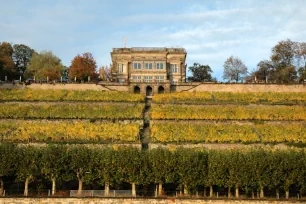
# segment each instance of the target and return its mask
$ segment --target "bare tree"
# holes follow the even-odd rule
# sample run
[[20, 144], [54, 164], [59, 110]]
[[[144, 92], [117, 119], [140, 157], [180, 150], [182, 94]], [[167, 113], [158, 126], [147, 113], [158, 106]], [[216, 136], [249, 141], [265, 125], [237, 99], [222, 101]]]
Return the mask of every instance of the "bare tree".
[[106, 65], [107, 66], [102, 65], [99, 69], [98, 71], [100, 80], [105, 81], [111, 81], [111, 69], [110, 67]]
[[237, 57], [231, 56], [224, 62], [224, 66], [223, 79], [226, 79], [230, 81], [235, 80], [236, 80], [237, 83], [240, 79], [241, 81], [247, 73], [247, 69], [246, 65], [242, 62], [242, 60]]

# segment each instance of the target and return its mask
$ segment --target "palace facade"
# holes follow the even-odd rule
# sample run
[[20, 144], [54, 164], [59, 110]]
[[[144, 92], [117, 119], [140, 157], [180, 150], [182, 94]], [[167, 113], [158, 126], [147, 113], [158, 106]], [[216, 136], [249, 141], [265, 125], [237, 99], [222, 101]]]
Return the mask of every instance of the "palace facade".
[[170, 92], [171, 85], [175, 85], [181, 82], [186, 82], [186, 58], [187, 54], [185, 48], [148, 47], [135, 47], [131, 48], [113, 48], [111, 53], [112, 63], [112, 70], [111, 70], [113, 82], [116, 82], [128, 85], [131, 93], [145, 93], [148, 95], [159, 93], [165, 93]]

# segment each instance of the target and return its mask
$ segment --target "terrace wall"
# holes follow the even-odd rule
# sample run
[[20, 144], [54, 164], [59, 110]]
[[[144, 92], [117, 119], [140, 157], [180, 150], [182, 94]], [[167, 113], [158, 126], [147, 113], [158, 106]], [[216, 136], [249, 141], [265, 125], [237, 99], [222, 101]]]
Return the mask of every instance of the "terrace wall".
[[192, 88], [192, 84], [189, 83], [185, 85], [177, 85], [175, 89], [176, 89], [176, 92], [188, 91], [189, 92], [306, 92], [306, 84], [295, 84], [291, 85], [275, 84], [204, 84], [194, 85]]
[[102, 198], [0, 198], [0, 204], [30, 204], [34, 203], [53, 204], [107, 204], [144, 204], [142, 203], [151, 204], [168, 204], [172, 203], [183, 204], [221, 204], [225, 203], [230, 204], [246, 204], [250, 203], [255, 204], [272, 204], [270, 203], [279, 204], [286, 204], [297, 203], [297, 201], [285, 201], [251, 200], [207, 200], [185, 199], [147, 199], [125, 198], [120, 199]]
[[[177, 85], [171, 85], [171, 92], [306, 92], [306, 84], [294, 84], [290, 85], [274, 84], [217, 84], [213, 83], [211, 84], [207, 83], [203, 84], [199, 83], [187, 83], [185, 84], [184, 83]], [[131, 92], [131, 86], [127, 85], [122, 85], [114, 84], [110, 84], [100, 85], [102, 84], [95, 85], [97, 84], [54, 84], [56, 85], [50, 84], [32, 84], [27, 86], [18, 84], [12, 85], [14, 84], [1, 84], [0, 89], [23, 89], [25, 88], [47, 90], [50, 89], [56, 89], [79, 90], [91, 90], [112, 91]], [[169, 87], [165, 87], [165, 91], [166, 93]]]

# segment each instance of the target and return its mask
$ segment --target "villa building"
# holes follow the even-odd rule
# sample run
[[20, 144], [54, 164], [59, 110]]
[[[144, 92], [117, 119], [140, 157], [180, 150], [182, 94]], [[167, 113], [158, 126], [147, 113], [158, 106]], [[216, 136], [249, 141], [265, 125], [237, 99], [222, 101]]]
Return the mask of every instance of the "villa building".
[[134, 47], [132, 48], [113, 48], [111, 53], [112, 63], [112, 70], [111, 70], [113, 82], [125, 84], [129, 85], [129, 92], [134, 93], [145, 93], [148, 95], [159, 93], [165, 93], [170, 92], [171, 85], [175, 85], [181, 82], [186, 82], [186, 65], [185, 63], [187, 54], [185, 49], [183, 48], [143, 47]]

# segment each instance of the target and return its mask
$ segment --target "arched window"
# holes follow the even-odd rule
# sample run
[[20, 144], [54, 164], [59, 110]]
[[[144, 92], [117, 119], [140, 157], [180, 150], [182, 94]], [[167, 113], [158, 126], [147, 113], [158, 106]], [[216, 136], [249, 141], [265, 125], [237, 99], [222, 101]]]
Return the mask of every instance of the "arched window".
[[163, 86], [159, 86], [158, 89], [158, 94], [163, 94], [165, 91]]
[[136, 94], [140, 94], [140, 87], [139, 86], [135, 86], [134, 89], [134, 93]]
[[151, 96], [153, 93], [152, 87], [151, 86], [147, 86], [146, 89], [146, 94], [147, 96]]

